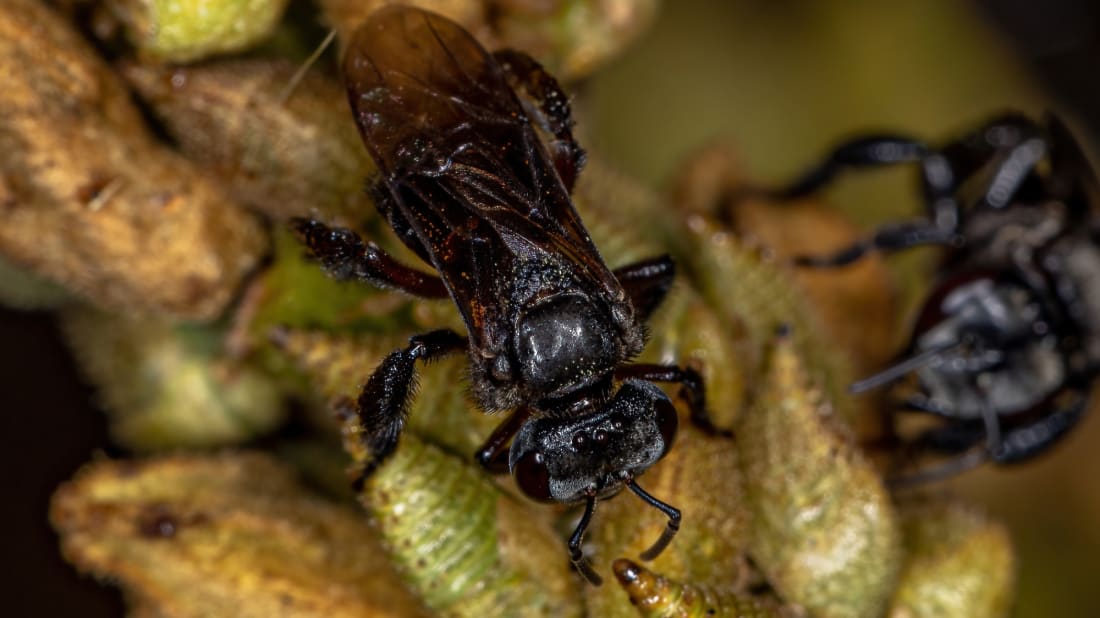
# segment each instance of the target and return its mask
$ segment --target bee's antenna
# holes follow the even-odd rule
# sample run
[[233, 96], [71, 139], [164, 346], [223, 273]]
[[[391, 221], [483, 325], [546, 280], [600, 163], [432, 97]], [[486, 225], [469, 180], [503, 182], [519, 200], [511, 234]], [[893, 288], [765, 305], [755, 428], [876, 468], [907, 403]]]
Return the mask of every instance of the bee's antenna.
[[579, 573], [590, 583], [595, 586], [601, 586], [602, 578], [597, 574], [583, 553], [581, 546], [583, 535], [590, 523], [594, 512], [597, 500], [595, 494], [588, 496], [583, 514], [576, 528], [570, 538], [568, 545], [570, 552], [570, 560]]
[[337, 32], [333, 28], [309, 57], [305, 60], [275, 99], [278, 105], [282, 105], [290, 96], [308, 71], [335, 39]]
[[645, 502], [663, 512], [668, 518], [668, 523], [666, 528], [658, 539], [651, 547], [640, 554], [640, 558], [645, 561], [653, 560], [663, 552], [673, 539], [679, 530], [681, 519], [681, 511], [655, 498], [646, 492], [632, 479], [625, 484]]
[[940, 355], [954, 350], [962, 346], [962, 342], [932, 348], [916, 355], [902, 360], [873, 375], [851, 384], [848, 390], [853, 394], [861, 394], [897, 380], [910, 372], [923, 367], [936, 360]]

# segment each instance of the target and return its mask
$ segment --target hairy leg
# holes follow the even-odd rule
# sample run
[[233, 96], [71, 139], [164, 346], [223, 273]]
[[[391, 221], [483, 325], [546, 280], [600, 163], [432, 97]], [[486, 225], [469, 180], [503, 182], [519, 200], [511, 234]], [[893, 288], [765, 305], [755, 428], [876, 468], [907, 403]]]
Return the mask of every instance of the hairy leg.
[[358, 488], [394, 450], [406, 421], [412, 388], [415, 378], [415, 364], [417, 360], [430, 361], [464, 349], [467, 344], [466, 338], [450, 330], [443, 329], [411, 337], [408, 347], [390, 353], [376, 369], [362, 390], [357, 401], [357, 412], [363, 431], [363, 437], [371, 458], [356, 483]]
[[373, 243], [365, 242], [353, 231], [343, 228], [333, 228], [314, 220], [296, 219], [291, 222], [293, 228], [330, 276], [339, 280], [360, 280], [385, 288], [393, 288], [418, 297], [438, 299], [448, 297], [448, 291], [440, 278], [402, 264]]

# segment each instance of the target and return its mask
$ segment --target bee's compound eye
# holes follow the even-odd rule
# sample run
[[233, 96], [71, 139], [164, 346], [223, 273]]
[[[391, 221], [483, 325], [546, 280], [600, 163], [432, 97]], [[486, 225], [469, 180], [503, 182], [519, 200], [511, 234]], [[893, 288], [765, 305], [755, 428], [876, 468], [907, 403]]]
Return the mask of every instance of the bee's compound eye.
[[519, 488], [529, 497], [535, 500], [547, 502], [553, 501], [549, 485], [549, 473], [542, 453], [535, 451], [531, 451], [522, 456], [516, 463], [513, 469], [513, 475]]
[[655, 402], [656, 412], [656, 420], [658, 429], [664, 441], [662, 456], [670, 450], [678, 428], [678, 415], [672, 403], [666, 399], [659, 399]]

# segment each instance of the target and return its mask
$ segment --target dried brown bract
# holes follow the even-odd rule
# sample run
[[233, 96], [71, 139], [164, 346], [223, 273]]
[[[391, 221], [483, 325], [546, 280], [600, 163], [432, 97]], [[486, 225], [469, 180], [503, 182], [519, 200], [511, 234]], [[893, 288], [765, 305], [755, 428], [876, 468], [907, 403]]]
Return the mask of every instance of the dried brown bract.
[[309, 72], [291, 89], [297, 67], [289, 61], [268, 59], [214, 61], [190, 67], [156, 67], [130, 63], [122, 66], [122, 74], [152, 108], [187, 157], [219, 179], [238, 202], [279, 220], [312, 214], [358, 224], [374, 211], [363, 189], [364, 180], [374, 171], [348, 111], [346, 96], [340, 84], [317, 71]]
[[121, 83], [83, 40], [47, 8], [31, 0], [10, 0], [0, 10], [0, 72], [6, 76], [0, 108], [0, 206], [6, 222], [0, 229], [0, 252], [17, 264], [49, 278], [105, 307], [117, 310], [155, 312], [184, 318], [207, 319], [217, 316], [232, 297], [243, 276], [254, 267], [265, 244], [261, 226], [183, 159], [152, 141]]
[[281, 616], [385, 617], [402, 618], [427, 615], [401, 585], [367, 522], [352, 508], [329, 503], [312, 496], [297, 483], [290, 472], [265, 455], [239, 454], [203, 457], [181, 456], [124, 462], [106, 461], [92, 464], [54, 495], [50, 518], [61, 536], [64, 555], [81, 569], [118, 581], [142, 614], [200, 618], [214, 616], [262, 617]]

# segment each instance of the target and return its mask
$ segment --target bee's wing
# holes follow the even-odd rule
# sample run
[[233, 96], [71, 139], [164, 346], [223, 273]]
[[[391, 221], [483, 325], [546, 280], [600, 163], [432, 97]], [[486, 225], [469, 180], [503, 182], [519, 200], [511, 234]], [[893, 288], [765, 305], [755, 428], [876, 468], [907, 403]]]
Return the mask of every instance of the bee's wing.
[[502, 297], [519, 260], [537, 260], [559, 264], [587, 291], [622, 299], [622, 288], [605, 265], [578, 216], [546, 150], [497, 62], [468, 32], [450, 20], [414, 7], [392, 6], [378, 10], [355, 34], [343, 61], [349, 97], [359, 129], [402, 218], [406, 220], [450, 290], [475, 340], [495, 322], [491, 314], [503, 310], [508, 298]]

